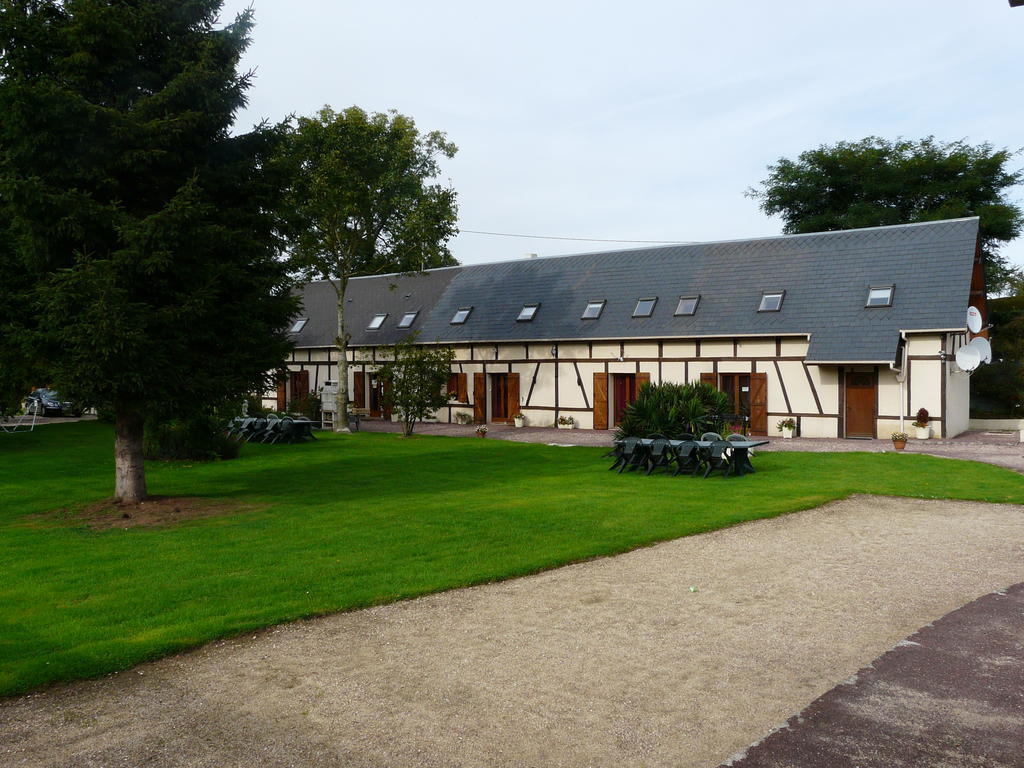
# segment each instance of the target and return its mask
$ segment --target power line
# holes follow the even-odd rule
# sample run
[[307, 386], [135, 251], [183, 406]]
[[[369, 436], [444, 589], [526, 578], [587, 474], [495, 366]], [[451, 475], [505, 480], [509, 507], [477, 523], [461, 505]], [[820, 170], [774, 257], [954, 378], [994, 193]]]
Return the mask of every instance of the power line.
[[560, 240], [565, 241], [576, 241], [622, 243], [665, 244], [691, 244], [695, 241], [688, 241], [674, 240], [670, 241], [662, 240], [637, 240], [557, 236], [545, 236], [472, 230], [468, 229], [459, 229], [460, 233], [466, 233], [482, 235], [536, 239]]

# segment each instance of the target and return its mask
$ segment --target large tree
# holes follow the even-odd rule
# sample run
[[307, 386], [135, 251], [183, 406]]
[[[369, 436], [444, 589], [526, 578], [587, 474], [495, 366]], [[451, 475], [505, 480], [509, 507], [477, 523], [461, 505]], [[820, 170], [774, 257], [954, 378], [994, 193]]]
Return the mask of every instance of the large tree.
[[335, 421], [337, 431], [348, 431], [348, 370], [346, 350], [350, 337], [345, 318], [345, 299], [349, 280], [356, 276], [389, 273], [407, 273], [456, 264], [446, 245], [456, 230], [457, 209], [454, 189], [433, 182], [440, 172], [440, 157], [453, 158], [457, 148], [440, 132], [419, 133], [412, 119], [396, 112], [369, 114], [355, 106], [338, 113], [326, 106], [316, 116], [299, 118], [282, 157], [293, 179], [288, 208], [292, 234], [291, 247], [294, 268], [307, 280], [329, 280], [337, 292], [338, 412]]
[[793, 234], [928, 221], [979, 215], [982, 247], [986, 254], [988, 289], [996, 294], [1005, 288], [1016, 272], [998, 252], [998, 246], [1019, 236], [1024, 222], [1024, 211], [1007, 197], [1007, 190], [1024, 180], [1023, 172], [1007, 168], [1015, 153], [984, 143], [973, 147], [963, 141], [939, 142], [933, 136], [918, 141], [870, 137], [854, 142], [840, 142], [801, 153], [796, 160], [781, 158], [769, 168], [769, 176], [761, 182], [761, 189], [747, 190], [767, 214], [782, 216], [785, 232]]
[[285, 185], [269, 169], [283, 132], [263, 125], [240, 136], [230, 132], [251, 80], [237, 68], [250, 36], [251, 14], [246, 12], [225, 28], [217, 26], [221, 0], [0, 0], [0, 205], [11, 240], [0, 271], [32, 275], [32, 283], [19, 285], [18, 307], [31, 309], [26, 331], [33, 356], [65, 396], [115, 413], [116, 498], [133, 503], [147, 494], [142, 457], [143, 423], [148, 418], [183, 417], [266, 384], [266, 371], [273, 370], [288, 350], [286, 323], [295, 310], [280, 252], [275, 215]]

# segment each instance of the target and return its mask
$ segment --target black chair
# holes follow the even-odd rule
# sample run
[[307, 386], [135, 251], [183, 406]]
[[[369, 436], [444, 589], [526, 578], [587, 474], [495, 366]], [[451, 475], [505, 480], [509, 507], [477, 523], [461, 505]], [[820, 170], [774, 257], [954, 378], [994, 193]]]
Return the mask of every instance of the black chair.
[[653, 438], [647, 450], [647, 469], [646, 474], [649, 476], [656, 467], [663, 467], [667, 471], [670, 465], [675, 459], [675, 454], [671, 445], [668, 439], [664, 437]]
[[722, 441], [723, 439], [720, 434], [713, 432], [705, 432], [701, 437], [701, 441]]
[[732, 453], [728, 441], [720, 440], [711, 443], [711, 445], [702, 450], [705, 467], [703, 478], [707, 478], [712, 472], [717, 471], [722, 472], [723, 476], [728, 476], [732, 469]]
[[688, 474], [695, 475], [702, 465], [701, 454], [698, 445], [691, 440], [683, 442], [678, 446], [674, 450], [677, 467], [674, 473], [674, 477], [680, 474]]
[[609, 470], [613, 470], [618, 469], [620, 474], [628, 463], [633, 460], [635, 454], [640, 443], [639, 438], [633, 437], [628, 437], [621, 441], [616, 443], [612, 451], [608, 455], [615, 456], [615, 461]]

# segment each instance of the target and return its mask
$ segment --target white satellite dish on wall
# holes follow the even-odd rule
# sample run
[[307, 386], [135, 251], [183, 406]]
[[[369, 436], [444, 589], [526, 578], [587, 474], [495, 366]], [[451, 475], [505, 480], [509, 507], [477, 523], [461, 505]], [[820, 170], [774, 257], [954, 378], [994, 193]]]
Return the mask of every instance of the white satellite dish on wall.
[[969, 344], [959, 348], [956, 354], [956, 364], [962, 371], [969, 372], [975, 370], [981, 363], [981, 353], [978, 347], [972, 346]]
[[991, 345], [987, 339], [979, 336], [972, 339], [967, 346], [977, 348], [982, 363], [991, 363], [992, 359], [992, 354]]
[[967, 310], [967, 326], [971, 333], [976, 333], [980, 332], [982, 325], [982, 319], [980, 311], [975, 306], [969, 306]]

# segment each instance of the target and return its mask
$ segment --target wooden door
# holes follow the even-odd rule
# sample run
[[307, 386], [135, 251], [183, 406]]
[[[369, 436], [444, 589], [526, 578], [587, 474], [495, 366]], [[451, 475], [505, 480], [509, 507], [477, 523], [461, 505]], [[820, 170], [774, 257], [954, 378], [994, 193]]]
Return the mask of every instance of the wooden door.
[[594, 429], [599, 429], [604, 430], [608, 429], [608, 373], [596, 372], [593, 375], [593, 396], [594, 400], [593, 409], [593, 421]]
[[285, 411], [287, 404], [287, 383], [283, 375], [278, 380], [277, 384], [276, 401], [276, 410], [280, 412]]
[[877, 371], [865, 372], [851, 372], [847, 371], [845, 375], [845, 437], [876, 438]]
[[365, 384], [366, 374], [363, 372], [354, 372], [354, 378], [352, 399], [354, 408], [362, 409], [366, 409], [366, 388]]
[[491, 394], [491, 421], [498, 423], [506, 423], [510, 421], [508, 381], [508, 374], [500, 373], [498, 374], [490, 374]]
[[718, 379], [717, 374], [710, 372], [705, 372], [700, 374], [700, 379], [701, 383], [707, 384], [715, 388], [719, 387], [718, 386]]
[[474, 391], [473, 395], [474, 417], [474, 422], [483, 424], [486, 420], [486, 377], [484, 373], [474, 373]]
[[752, 435], [766, 436], [768, 432], [768, 420], [767, 373], [751, 373], [750, 378], [749, 409], [749, 430]]
[[507, 389], [508, 394], [507, 399], [507, 409], [510, 416], [520, 413], [520, 382], [518, 373], [507, 373], [508, 386]]
[[382, 382], [376, 374], [368, 374], [369, 401], [368, 408], [371, 416], [377, 418], [381, 417], [383, 412], [383, 391]]
[[620, 424], [623, 418], [626, 407], [636, 400], [637, 386], [637, 374], [613, 374], [613, 425], [616, 426]]

